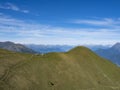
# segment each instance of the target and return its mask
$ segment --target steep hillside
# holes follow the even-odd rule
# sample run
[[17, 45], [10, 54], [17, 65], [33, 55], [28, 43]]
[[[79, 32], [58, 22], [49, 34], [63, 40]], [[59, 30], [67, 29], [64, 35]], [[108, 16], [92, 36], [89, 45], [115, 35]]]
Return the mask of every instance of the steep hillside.
[[84, 47], [77, 47], [65, 53], [51, 53], [39, 55], [25, 54], [23, 54], [15, 53], [3, 50], [0, 50], [0, 90], [120, 90], [120, 68], [108, 61], [98, 56], [90, 50]]
[[35, 51], [33, 51], [33, 50], [28, 48], [21, 44], [16, 44], [12, 42], [6, 41], [8, 42], [0, 42], [0, 48], [2, 49], [6, 49], [12, 51], [26, 53], [35, 53]]
[[120, 65], [120, 43], [117, 43], [111, 47], [107, 49], [99, 49], [95, 51], [97, 54], [107, 59], [108, 59], [114, 63], [118, 65]]

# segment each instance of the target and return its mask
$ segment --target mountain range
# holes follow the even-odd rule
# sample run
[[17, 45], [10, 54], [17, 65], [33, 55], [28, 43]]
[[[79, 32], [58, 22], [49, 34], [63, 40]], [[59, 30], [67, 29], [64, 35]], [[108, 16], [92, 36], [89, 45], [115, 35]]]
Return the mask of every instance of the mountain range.
[[0, 50], [0, 90], [120, 90], [120, 68], [118, 67], [114, 64], [107, 60], [100, 57], [88, 48], [81, 46], [77, 47], [76, 47], [69, 51], [64, 53], [57, 53], [37, 54], [31, 54], [17, 53], [1, 49]]
[[107, 59], [118, 65], [120, 65], [120, 43], [117, 43], [111, 47], [107, 49], [99, 49], [95, 51], [96, 53], [102, 57]]
[[29, 53], [37, 53], [35, 51], [21, 44], [16, 44], [12, 42], [8, 41], [4, 42], [0, 42], [0, 48], [12, 51], [16, 52]]
[[102, 57], [107, 59], [118, 65], [120, 65], [120, 43], [117, 43], [111, 47], [107, 49], [99, 49], [95, 51], [96, 53]]
[[[66, 52], [75, 47], [77, 46], [71, 45], [40, 45], [30, 44], [26, 44], [25, 46], [39, 53], [43, 53], [56, 52]], [[83, 45], [89, 48], [94, 51], [100, 49], [106, 49], [110, 47], [110, 45]]]
[[26, 44], [28, 45], [24, 45], [29, 48], [30, 48], [35, 51], [39, 53], [43, 53], [56, 52], [64, 52], [68, 51], [74, 47], [75, 46], [69, 45], [40, 45], [30, 44]]
[[[18, 44], [8, 41], [6, 42], [0, 42], [0, 48], [5, 49], [16, 52], [27, 53], [44, 53], [42, 54], [53, 52], [66, 52], [75, 47], [76, 46], [64, 45], [40, 45], [30, 44], [26, 45]], [[110, 45], [102, 46], [104, 45], [84, 45], [89, 48], [99, 55], [100, 56], [109, 60], [118, 65], [120, 65], [120, 43], [116, 43], [116, 44], [110, 47]]]

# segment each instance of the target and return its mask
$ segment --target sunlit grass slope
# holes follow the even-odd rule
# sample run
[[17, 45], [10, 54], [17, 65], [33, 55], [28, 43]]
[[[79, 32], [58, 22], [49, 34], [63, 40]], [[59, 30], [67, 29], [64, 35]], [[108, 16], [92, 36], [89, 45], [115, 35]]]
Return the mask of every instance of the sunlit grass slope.
[[38, 55], [26, 54], [10, 52], [5, 50], [0, 49], [0, 90], [120, 90], [120, 68], [113, 64], [109, 61], [102, 58], [98, 56], [90, 50], [86, 48], [81, 46], [82, 47], [77, 47], [65, 53], [50, 53], [42, 55]]

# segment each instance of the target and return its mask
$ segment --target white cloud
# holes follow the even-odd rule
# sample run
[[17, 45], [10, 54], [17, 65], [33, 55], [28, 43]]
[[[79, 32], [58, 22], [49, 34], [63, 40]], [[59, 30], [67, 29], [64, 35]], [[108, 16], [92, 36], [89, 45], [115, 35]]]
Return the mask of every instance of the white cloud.
[[97, 28], [99, 29], [91, 28], [80, 28], [74, 29], [76, 28], [70, 28], [56, 27], [48, 25], [43, 25], [38, 23], [34, 23], [21, 20], [20, 20], [3, 15], [0, 15], [0, 39], [1, 41], [5, 40], [9, 41], [8, 40], [17, 42], [22, 43], [27, 43], [44, 44], [71, 44], [75, 45], [82, 44], [111, 44], [120, 41], [120, 28], [118, 27], [113, 29], [112, 27], [111, 29], [105, 28]]
[[10, 10], [17, 11], [25, 13], [29, 13], [29, 10], [22, 9], [15, 5], [11, 3], [6, 3], [4, 4], [0, 4], [0, 8], [2, 9], [6, 9]]
[[22, 10], [23, 13], [29, 13], [29, 10]]
[[105, 18], [101, 19], [90, 19], [84, 20], [80, 19], [74, 20], [70, 23], [80, 24], [93, 25], [98, 26], [102, 26], [115, 27], [120, 25], [120, 19], [119, 18], [115, 19], [109, 18]]

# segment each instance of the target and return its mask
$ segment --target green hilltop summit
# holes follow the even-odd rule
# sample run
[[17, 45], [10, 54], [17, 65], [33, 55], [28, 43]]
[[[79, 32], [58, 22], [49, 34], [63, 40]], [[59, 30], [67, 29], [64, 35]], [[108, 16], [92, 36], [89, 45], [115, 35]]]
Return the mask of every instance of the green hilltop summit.
[[92, 51], [86, 47], [82, 46], [78, 46], [74, 48], [69, 51], [68, 52], [68, 53], [79, 54], [83, 52], [87, 52], [87, 53]]
[[25, 54], [12, 52], [1, 49], [0, 50], [0, 90], [120, 90], [120, 68], [113, 64], [111, 62], [100, 57], [87, 48], [82, 46], [79, 46], [65, 53], [57, 53], [37, 54], [38, 55], [32, 54]]

